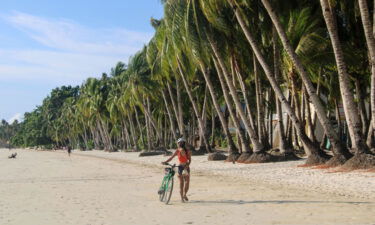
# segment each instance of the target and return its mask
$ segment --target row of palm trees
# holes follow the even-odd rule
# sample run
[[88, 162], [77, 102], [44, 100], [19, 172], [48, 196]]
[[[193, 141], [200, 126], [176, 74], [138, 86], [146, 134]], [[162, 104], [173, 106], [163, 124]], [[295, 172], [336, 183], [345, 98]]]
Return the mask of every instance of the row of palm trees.
[[[325, 163], [329, 166], [345, 165], [355, 168], [375, 166], [375, 159], [371, 150], [374, 146], [375, 109], [375, 49], [373, 21], [374, 3], [364, 0], [316, 1], [298, 0], [283, 1], [261, 0], [163, 0], [164, 16], [161, 20], [151, 19], [156, 34], [145, 47], [130, 59], [128, 65], [119, 62], [111, 71], [110, 75], [103, 74], [100, 79], [90, 78], [80, 87], [78, 95], [68, 97], [61, 103], [58, 117], [52, 119], [50, 128], [54, 134], [51, 138], [55, 144], [80, 144], [87, 148], [91, 147], [113, 151], [117, 149], [151, 149], [174, 146], [174, 141], [181, 136], [188, 138], [190, 143], [199, 140], [198, 148], [212, 153], [212, 148], [219, 140], [227, 146], [230, 154], [228, 160], [237, 160], [243, 162], [267, 162], [275, 158], [268, 151], [277, 147], [282, 159], [294, 159], [296, 150], [304, 149], [308, 156], [306, 164], [313, 165]], [[322, 149], [328, 141], [331, 145], [333, 157]], [[318, 126], [322, 127], [324, 134], [323, 141], [315, 134]], [[342, 103], [345, 119], [339, 114]], [[277, 134], [279, 143], [273, 143]]]

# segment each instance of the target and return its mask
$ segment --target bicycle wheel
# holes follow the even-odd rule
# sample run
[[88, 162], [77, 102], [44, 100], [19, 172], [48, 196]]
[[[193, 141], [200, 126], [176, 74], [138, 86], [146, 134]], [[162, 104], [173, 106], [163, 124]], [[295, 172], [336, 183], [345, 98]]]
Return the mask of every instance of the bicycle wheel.
[[159, 200], [162, 202], [164, 198], [165, 192], [164, 190], [159, 190], [158, 195], [159, 193]]
[[165, 193], [165, 188], [166, 184], [165, 179], [163, 179], [162, 184], [158, 191], [159, 199], [162, 203], [163, 202]]
[[174, 179], [172, 176], [166, 183], [166, 188], [164, 192], [163, 201], [164, 199], [165, 204], [168, 204], [171, 198], [172, 193], [173, 189]]

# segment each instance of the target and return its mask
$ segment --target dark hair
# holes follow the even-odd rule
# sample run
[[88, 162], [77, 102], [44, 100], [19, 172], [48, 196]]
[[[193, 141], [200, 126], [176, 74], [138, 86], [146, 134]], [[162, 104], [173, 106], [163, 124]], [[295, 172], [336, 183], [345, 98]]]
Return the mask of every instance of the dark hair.
[[178, 147], [183, 149], [186, 153], [188, 152], [188, 148], [186, 148], [186, 143], [184, 142], [179, 142], [178, 145]]

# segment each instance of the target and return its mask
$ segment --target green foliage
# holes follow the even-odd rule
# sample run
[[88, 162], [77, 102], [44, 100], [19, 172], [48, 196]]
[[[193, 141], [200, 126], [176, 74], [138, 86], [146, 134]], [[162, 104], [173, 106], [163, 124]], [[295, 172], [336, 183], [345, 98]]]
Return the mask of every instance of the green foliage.
[[[89, 78], [79, 87], [64, 86], [53, 89], [50, 93], [36, 109], [25, 114], [23, 122], [9, 124], [3, 120], [0, 126], [0, 142], [24, 147], [39, 146], [49, 147], [76, 146], [83, 149], [103, 149], [111, 151], [117, 149], [147, 148], [148, 142], [166, 146], [175, 144], [170, 136], [172, 124], [179, 129], [178, 124], [191, 128], [197, 126], [192, 124], [194, 116], [191, 101], [186, 94], [188, 89], [192, 94], [200, 114], [205, 113], [208, 119], [212, 109], [212, 101], [208, 97], [207, 109], [203, 111], [204, 100], [207, 93], [207, 85], [202, 73], [204, 70], [211, 77], [216, 96], [222, 105], [228, 104], [223, 100], [223, 90], [218, 79], [218, 72], [213, 63], [214, 56], [211, 44], [216, 44], [223, 59], [224, 67], [227, 67], [239, 98], [243, 103], [245, 95], [249, 99], [251, 108], [256, 108], [253, 52], [235, 15], [236, 9], [245, 15], [245, 24], [254, 35], [257, 43], [270, 67], [274, 67], [274, 46], [281, 46], [278, 39], [273, 39], [273, 31], [272, 22], [260, 1], [248, 0], [164, 0], [164, 18], [150, 20], [156, 34], [147, 45], [129, 59], [128, 63], [119, 62], [111, 69], [109, 75], [103, 73], [100, 78]], [[290, 0], [287, 5], [277, 1], [271, 1], [291, 44], [309, 74], [314, 85], [320, 85], [322, 96], [328, 96], [327, 110], [332, 110], [333, 101], [341, 101], [341, 93], [338, 86], [337, 70], [327, 30], [318, 1], [304, 1]], [[366, 97], [370, 81], [370, 70], [366, 45], [355, 1], [344, 0], [333, 5], [337, 16], [336, 20], [344, 50], [348, 69], [353, 79], [361, 82]], [[292, 81], [296, 86], [297, 100], [301, 97], [302, 84], [293, 62], [281, 47], [281, 64], [279, 68], [283, 77], [280, 86], [284, 89], [292, 90]], [[262, 96], [272, 92], [264, 73], [260, 69], [261, 91]], [[215, 137], [221, 147], [228, 147], [228, 138], [223, 136], [223, 128], [216, 128]], [[273, 99], [265, 101], [265, 111], [275, 112], [275, 103]], [[177, 107], [177, 92], [181, 97], [180, 105], [182, 117], [180, 122]], [[243, 93], [239, 81], [243, 81], [248, 93]], [[182, 75], [187, 81], [187, 89], [181, 83]], [[172, 115], [167, 115], [166, 107], [170, 107]]]

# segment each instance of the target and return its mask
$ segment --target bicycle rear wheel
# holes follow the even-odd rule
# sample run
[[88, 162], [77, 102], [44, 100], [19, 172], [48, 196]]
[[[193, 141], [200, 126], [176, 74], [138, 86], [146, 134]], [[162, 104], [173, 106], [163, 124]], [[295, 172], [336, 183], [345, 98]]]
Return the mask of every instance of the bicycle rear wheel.
[[163, 201], [166, 203], [164, 204], [168, 204], [171, 198], [173, 189], [174, 179], [172, 176], [166, 183], [165, 187], [166, 187], [165, 191], [164, 192]]

